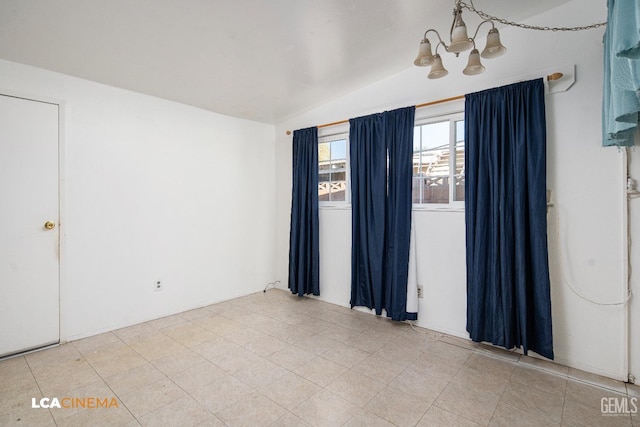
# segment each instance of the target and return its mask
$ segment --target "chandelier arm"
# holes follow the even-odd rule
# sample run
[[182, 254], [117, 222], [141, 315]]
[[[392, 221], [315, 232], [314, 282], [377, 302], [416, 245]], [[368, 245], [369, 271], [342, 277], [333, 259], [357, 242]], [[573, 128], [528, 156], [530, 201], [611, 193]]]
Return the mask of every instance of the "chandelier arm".
[[480, 10], [476, 9], [473, 3], [473, 0], [469, 0], [470, 5], [462, 1], [458, 3], [461, 7], [475, 13], [482, 18], [486, 20], [490, 20], [498, 22], [502, 24], [516, 27], [524, 29], [543, 31], [551, 31], [555, 32], [560, 31], [579, 31], [599, 28], [607, 25], [607, 21], [588, 25], [572, 27], [559, 27], [537, 26], [518, 23], [494, 16], [488, 14]]
[[447, 45], [441, 39], [438, 44], [436, 46], [434, 52], [435, 54], [439, 53], [437, 51], [439, 46], [442, 45], [446, 52], [449, 52], [449, 49]]
[[[481, 26], [485, 23], [490, 23], [492, 27], [492, 29], [495, 29], [495, 26], [492, 20], [488, 19], [485, 19], [478, 25], [474, 34], [472, 38], [470, 39], [474, 41], [478, 33]], [[475, 46], [475, 41], [474, 43], [474, 48]]]
[[432, 32], [436, 33], [437, 36], [440, 43], [444, 43], [442, 40], [442, 39], [437, 30], [433, 29], [429, 29], [425, 31], [423, 39], [427, 39], [427, 33]]

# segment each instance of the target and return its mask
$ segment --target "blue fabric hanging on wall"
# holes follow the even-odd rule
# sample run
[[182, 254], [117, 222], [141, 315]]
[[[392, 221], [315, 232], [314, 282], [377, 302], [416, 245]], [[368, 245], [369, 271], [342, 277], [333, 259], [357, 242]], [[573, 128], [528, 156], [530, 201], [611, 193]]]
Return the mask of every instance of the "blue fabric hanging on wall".
[[384, 138], [384, 121], [381, 113], [369, 116], [350, 120], [350, 162], [352, 215], [351, 307], [364, 306], [375, 310], [376, 314], [380, 315], [384, 306], [384, 256], [386, 185], [387, 178], [386, 169], [386, 144]]
[[640, 109], [640, 3], [636, 0], [608, 0], [608, 22], [604, 40], [604, 76], [603, 99], [603, 146], [632, 146], [634, 142], [634, 135], [638, 129]]
[[293, 131], [293, 174], [289, 262], [289, 271], [288, 286], [292, 293], [301, 296], [307, 294], [320, 295], [319, 278], [319, 230], [318, 207], [318, 146], [317, 127]]
[[[352, 214], [352, 269], [351, 306], [364, 306], [374, 310], [379, 316], [384, 308], [393, 320], [415, 320], [418, 313], [406, 313], [406, 298], [411, 228], [411, 203], [413, 134], [415, 106], [350, 120], [350, 151]], [[388, 157], [388, 175], [387, 170], [387, 153]]]
[[522, 347], [526, 355], [529, 349], [550, 359], [554, 357], [553, 348], [547, 240], [546, 197], [546, 127], [543, 80], [539, 79], [466, 95], [465, 103], [465, 160], [466, 164], [465, 183], [466, 250], [467, 266], [467, 329], [473, 341], [484, 341], [507, 348]]
[[417, 320], [417, 313], [407, 313], [407, 288], [411, 232], [412, 197], [413, 161], [413, 141], [415, 121], [415, 106], [402, 109], [389, 112], [385, 115], [386, 125], [386, 136], [389, 166], [388, 171], [388, 190], [386, 208], [386, 230], [385, 246], [386, 250], [385, 293], [385, 305], [387, 316], [396, 321]]

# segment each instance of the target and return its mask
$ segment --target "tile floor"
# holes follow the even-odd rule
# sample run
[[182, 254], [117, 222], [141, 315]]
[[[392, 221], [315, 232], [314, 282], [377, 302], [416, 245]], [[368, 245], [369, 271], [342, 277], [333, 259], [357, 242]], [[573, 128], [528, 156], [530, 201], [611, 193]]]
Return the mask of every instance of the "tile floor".
[[[197, 426], [455, 426], [537, 426], [640, 425], [639, 417], [601, 415], [602, 397], [640, 396], [640, 388], [546, 362], [421, 329], [309, 298], [299, 298], [279, 290], [271, 290], [111, 332], [0, 362], [0, 425], [50, 426]], [[115, 398], [119, 408], [78, 408], [56, 409], [32, 408], [32, 398]]]

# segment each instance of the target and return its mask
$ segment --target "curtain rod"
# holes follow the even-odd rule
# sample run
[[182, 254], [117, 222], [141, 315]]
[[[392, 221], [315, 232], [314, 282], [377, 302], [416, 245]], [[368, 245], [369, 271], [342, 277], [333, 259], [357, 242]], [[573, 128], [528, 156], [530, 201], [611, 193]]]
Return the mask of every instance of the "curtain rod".
[[[452, 97], [415, 105], [416, 109], [438, 104], [443, 103], [450, 102], [456, 100], [463, 99], [466, 95], [460, 95]], [[317, 126], [318, 129], [328, 127], [349, 123], [349, 119], [323, 124]], [[563, 77], [563, 73], [557, 72], [546, 76], [546, 81], [553, 81], [558, 80]], [[290, 135], [293, 133], [289, 130], [287, 130], [285, 135]]]

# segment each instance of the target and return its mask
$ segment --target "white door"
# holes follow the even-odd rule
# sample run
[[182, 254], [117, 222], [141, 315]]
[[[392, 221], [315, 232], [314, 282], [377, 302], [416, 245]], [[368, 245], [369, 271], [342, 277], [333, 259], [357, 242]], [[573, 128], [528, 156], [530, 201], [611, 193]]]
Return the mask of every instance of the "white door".
[[58, 105], [8, 96], [0, 95], [0, 357], [59, 342], [59, 239], [58, 132]]

